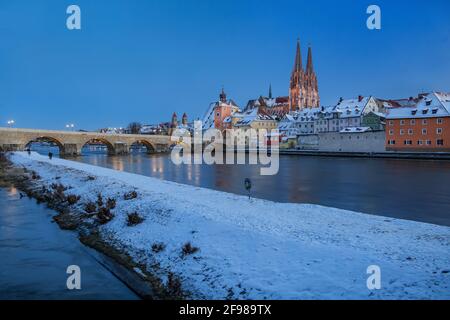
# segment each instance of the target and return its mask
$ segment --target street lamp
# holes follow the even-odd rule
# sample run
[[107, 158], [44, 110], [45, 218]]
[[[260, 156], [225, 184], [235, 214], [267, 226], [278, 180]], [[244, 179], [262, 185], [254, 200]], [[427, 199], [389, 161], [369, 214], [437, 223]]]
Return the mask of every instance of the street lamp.
[[7, 120], [8, 127], [12, 128], [11, 127], [15, 124], [15, 121], [13, 120], [9, 120], [8, 122]]

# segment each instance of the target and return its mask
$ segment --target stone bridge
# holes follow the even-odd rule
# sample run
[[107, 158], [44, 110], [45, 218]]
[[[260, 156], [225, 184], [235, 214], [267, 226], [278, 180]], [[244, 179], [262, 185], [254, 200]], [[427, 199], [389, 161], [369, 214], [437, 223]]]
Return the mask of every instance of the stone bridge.
[[0, 150], [5, 151], [24, 151], [33, 142], [52, 142], [58, 146], [61, 155], [68, 156], [81, 155], [82, 147], [88, 144], [97, 143], [104, 144], [108, 150], [108, 154], [113, 155], [127, 154], [133, 144], [140, 144], [145, 145], [148, 153], [167, 151], [170, 143], [170, 136], [154, 135], [113, 134], [90, 132], [80, 132], [60, 131], [28, 129], [0, 128]]

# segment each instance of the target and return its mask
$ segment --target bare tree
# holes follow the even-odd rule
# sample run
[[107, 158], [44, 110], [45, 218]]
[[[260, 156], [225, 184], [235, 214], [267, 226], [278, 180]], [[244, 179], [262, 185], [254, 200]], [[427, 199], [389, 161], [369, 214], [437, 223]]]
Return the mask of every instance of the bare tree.
[[139, 134], [142, 126], [139, 122], [133, 122], [128, 125], [128, 132], [131, 134]]

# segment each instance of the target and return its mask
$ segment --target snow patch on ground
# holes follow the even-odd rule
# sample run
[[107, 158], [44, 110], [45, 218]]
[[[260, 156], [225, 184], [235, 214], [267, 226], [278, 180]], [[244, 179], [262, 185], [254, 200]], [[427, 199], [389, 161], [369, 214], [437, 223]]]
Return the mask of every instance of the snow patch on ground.
[[[227, 299], [450, 299], [450, 228], [428, 224], [369, 215], [338, 209], [306, 204], [285, 204], [262, 200], [160, 180], [153, 178], [55, 158], [51, 160], [35, 153], [30, 154], [16, 152], [9, 157], [16, 164], [37, 172], [48, 185], [55, 182], [72, 187], [68, 192], [82, 196], [83, 201], [95, 201], [98, 193], [116, 199], [115, 218], [101, 228], [102, 234], [118, 247], [125, 248], [136, 260], [157, 268], [164, 280], [170, 271], [181, 277], [183, 287], [193, 293], [192, 298]], [[382, 290], [370, 291], [366, 285], [366, 268], [371, 265], [380, 265], [382, 276]], [[137, 212], [146, 220], [133, 228], [127, 225], [127, 214]], [[198, 248], [198, 252], [183, 257], [182, 247], [188, 242]], [[138, 195], [137, 199], [123, 200], [123, 194], [135, 190]], [[152, 251], [152, 244], [164, 244], [164, 250], [157, 252]]]

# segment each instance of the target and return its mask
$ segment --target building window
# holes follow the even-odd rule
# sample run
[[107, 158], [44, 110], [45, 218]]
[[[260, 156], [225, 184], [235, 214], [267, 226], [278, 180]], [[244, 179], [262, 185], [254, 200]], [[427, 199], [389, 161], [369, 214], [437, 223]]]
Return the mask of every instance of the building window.
[[440, 139], [439, 138], [436, 142], [438, 146], [443, 146], [444, 144], [444, 140]]
[[428, 121], [427, 123], [427, 119], [423, 119], [422, 122], [423, 125], [427, 125]]
[[410, 124], [413, 125], [415, 125], [415, 119], [411, 119], [413, 120], [410, 120]]
[[393, 126], [394, 125], [394, 121], [392, 120], [389, 121], [389, 126]]
[[423, 140], [418, 140], [418, 145], [423, 145]]
[[388, 143], [388, 145], [395, 145], [395, 140], [389, 140]]
[[427, 133], [427, 129], [423, 128], [422, 131], [422, 135], [426, 135]]
[[389, 135], [394, 135], [394, 130], [389, 130]]
[[412, 141], [410, 140], [405, 140], [404, 143], [406, 145], [412, 145]]
[[404, 129], [400, 129], [400, 135], [404, 135], [405, 131], [404, 133]]
[[436, 132], [438, 135], [442, 134], [442, 130], [443, 132], [442, 128], [438, 128], [437, 127]]
[[408, 135], [413, 135], [413, 130], [412, 129], [408, 129]]
[[405, 120], [400, 120], [400, 125], [405, 125]]
[[431, 140], [427, 140], [426, 143], [426, 145], [431, 145]]
[[439, 118], [437, 120], [437, 124], [443, 124], [443, 119]]

